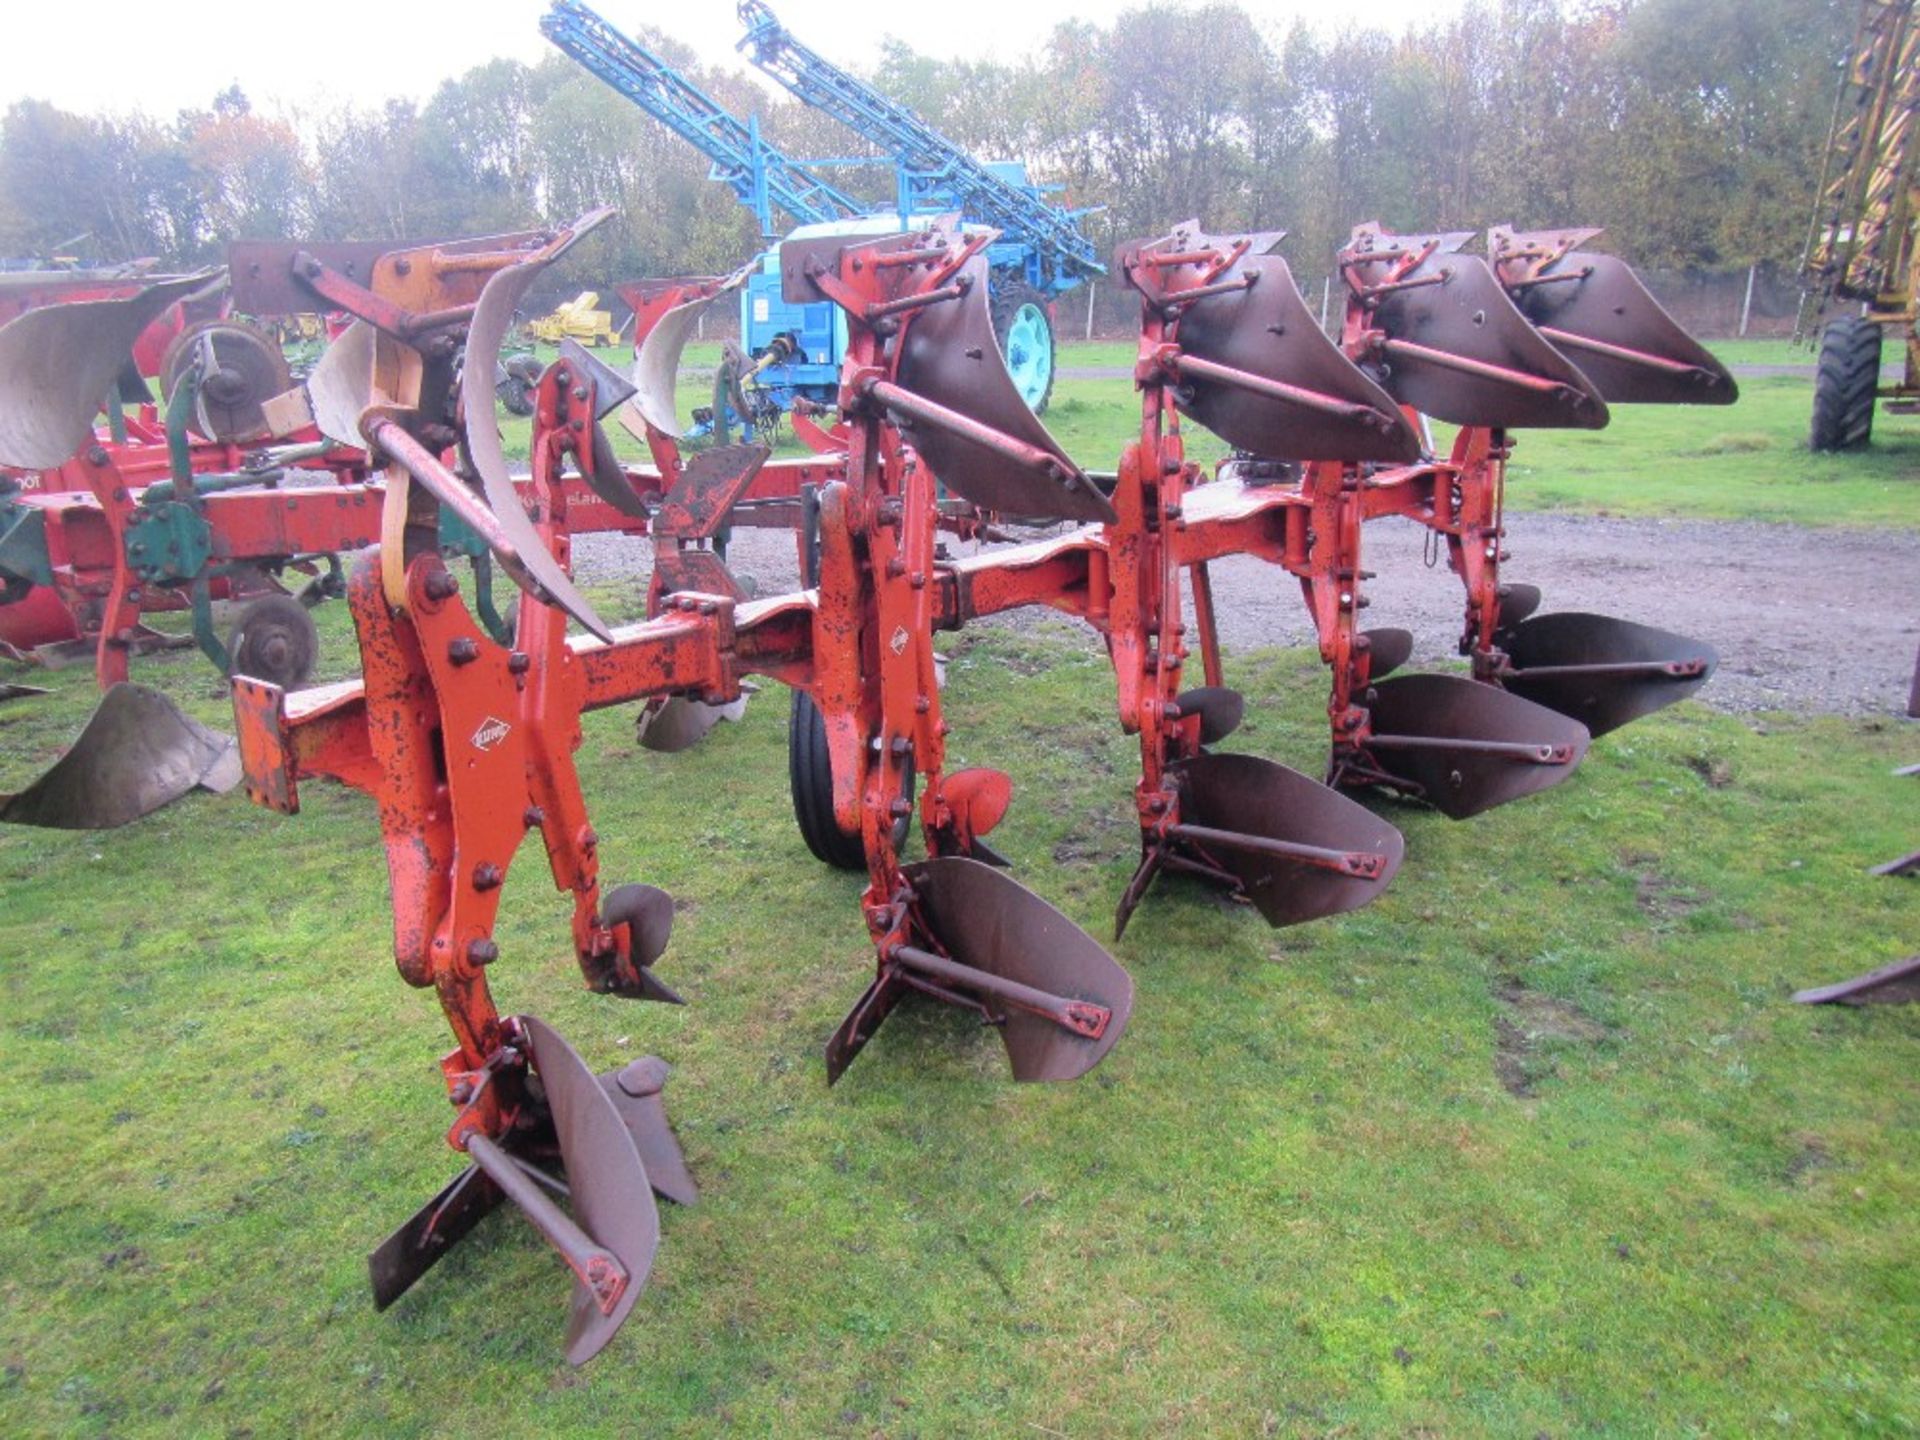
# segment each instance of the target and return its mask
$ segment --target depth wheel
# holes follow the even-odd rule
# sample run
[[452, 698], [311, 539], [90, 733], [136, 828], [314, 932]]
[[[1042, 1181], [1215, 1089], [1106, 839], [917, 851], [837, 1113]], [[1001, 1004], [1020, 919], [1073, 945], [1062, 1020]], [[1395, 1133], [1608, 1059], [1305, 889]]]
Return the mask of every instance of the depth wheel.
[[[835, 868], [855, 872], [867, 869], [862, 836], [841, 831], [834, 816], [832, 771], [823, 714], [808, 693], [797, 689], [792, 692], [788, 743], [790, 788], [796, 822], [807, 847], [816, 858]], [[893, 836], [896, 851], [905, 844], [911, 825], [911, 814], [897, 822]], [[911, 799], [914, 792], [914, 773], [909, 769], [905, 794]]]
[[230, 673], [266, 681], [285, 689], [297, 687], [312, 674], [318, 651], [318, 630], [308, 610], [291, 595], [273, 593], [248, 601], [229, 639]]
[[1838, 451], [1865, 448], [1870, 441], [1881, 359], [1882, 333], [1879, 326], [1858, 316], [1836, 319], [1823, 332], [1816, 375], [1810, 446], [1813, 451]]
[[1023, 401], [1036, 415], [1045, 413], [1053, 386], [1056, 350], [1053, 326], [1046, 297], [1028, 285], [1017, 283], [994, 285], [989, 295], [994, 331], [1007, 371]]

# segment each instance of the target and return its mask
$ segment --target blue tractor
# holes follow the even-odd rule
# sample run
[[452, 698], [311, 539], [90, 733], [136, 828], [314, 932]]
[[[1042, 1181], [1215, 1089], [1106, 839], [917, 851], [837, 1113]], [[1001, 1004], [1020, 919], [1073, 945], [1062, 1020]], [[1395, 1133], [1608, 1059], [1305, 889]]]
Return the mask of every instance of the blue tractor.
[[[1058, 296], [1105, 272], [1075, 213], [1053, 204], [1017, 163], [982, 163], [965, 154], [913, 113], [794, 39], [761, 0], [743, 0], [738, 12], [748, 30], [740, 46], [759, 67], [805, 103], [823, 110], [883, 151], [895, 170], [895, 203], [880, 209], [860, 202], [762, 140], [756, 121], [731, 115], [655, 53], [615, 29], [579, 0], [555, 0], [540, 23], [544, 35], [582, 65], [701, 150], [712, 162], [712, 174], [756, 214], [764, 240], [782, 238], [775, 211], [798, 225], [784, 239], [828, 232], [894, 233], [958, 211], [964, 221], [1001, 232], [990, 251], [993, 314], [1002, 352], [1022, 398], [1037, 412], [1045, 409], [1054, 379], [1053, 303]], [[833, 399], [846, 340], [844, 319], [832, 304], [792, 304], [782, 299], [777, 245], [766, 252], [741, 291], [741, 328], [749, 380], [785, 409], [798, 397], [825, 404]]]

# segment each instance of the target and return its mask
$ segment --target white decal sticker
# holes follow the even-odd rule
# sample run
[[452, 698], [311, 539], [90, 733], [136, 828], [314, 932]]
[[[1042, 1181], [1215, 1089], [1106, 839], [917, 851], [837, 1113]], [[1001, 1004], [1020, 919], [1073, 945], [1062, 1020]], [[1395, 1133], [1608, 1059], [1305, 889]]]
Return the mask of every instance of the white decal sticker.
[[509, 723], [497, 718], [487, 717], [476, 730], [471, 738], [471, 743], [475, 749], [486, 752], [506, 739], [512, 728]]

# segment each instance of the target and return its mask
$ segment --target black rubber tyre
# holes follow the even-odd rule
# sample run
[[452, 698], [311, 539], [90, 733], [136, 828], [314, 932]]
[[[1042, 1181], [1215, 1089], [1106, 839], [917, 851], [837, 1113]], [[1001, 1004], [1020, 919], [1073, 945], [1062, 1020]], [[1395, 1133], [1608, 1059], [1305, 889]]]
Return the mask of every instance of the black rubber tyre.
[[1823, 331], [1816, 375], [1810, 446], [1813, 451], [1839, 451], [1865, 448], [1870, 442], [1881, 358], [1882, 332], [1879, 326], [1857, 316], [1834, 320]]
[[246, 604], [230, 636], [228, 648], [233, 674], [264, 680], [284, 688], [296, 687], [310, 676], [317, 658], [318, 632], [309, 612], [294, 596], [276, 593], [260, 596]]
[[[788, 743], [790, 788], [796, 822], [809, 851], [821, 861], [837, 869], [859, 872], [867, 869], [862, 836], [841, 831], [834, 817], [832, 774], [823, 714], [808, 693], [797, 689], [792, 692]], [[911, 816], [900, 819], [893, 834], [896, 848], [904, 845], [911, 825]], [[914, 775], [909, 769], [906, 791], [910, 800], [914, 791]]]
[[[1022, 282], [1003, 283], [995, 281], [990, 289], [990, 307], [995, 336], [1012, 378], [1035, 415], [1044, 414], [1053, 389], [1058, 351], [1047, 296]], [[1040, 375], [1031, 362], [1022, 363], [1022, 355], [1017, 355], [1012, 337], [1017, 321], [1023, 326], [1019, 347], [1023, 353], [1028, 345], [1043, 344], [1045, 353], [1044, 376]]]

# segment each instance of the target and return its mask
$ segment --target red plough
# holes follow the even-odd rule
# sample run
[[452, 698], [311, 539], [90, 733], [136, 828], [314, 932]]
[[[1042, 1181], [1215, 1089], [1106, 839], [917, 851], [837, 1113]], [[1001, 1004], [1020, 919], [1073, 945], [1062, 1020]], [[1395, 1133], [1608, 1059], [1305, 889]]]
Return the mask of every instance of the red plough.
[[[1207, 565], [1230, 555], [1258, 555], [1299, 583], [1333, 674], [1331, 779], [1343, 786], [1390, 788], [1463, 816], [1565, 779], [1588, 746], [1582, 721], [1514, 692], [1526, 676], [1645, 686], [1653, 678], [1610, 631], [1603, 659], [1568, 654], [1568, 640], [1516, 661], [1501, 642], [1519, 630], [1528, 597], [1500, 585], [1503, 467], [1511, 425], [1600, 422], [1606, 405], [1595, 385], [1515, 309], [1487, 262], [1458, 254], [1455, 237], [1411, 240], [1365, 231], [1345, 260], [1351, 294], [1342, 344], [1319, 334], [1267, 236], [1209, 237], [1194, 227], [1122, 250], [1121, 269], [1142, 297], [1141, 428], [1110, 483], [1081, 468], [1018, 400], [990, 343], [982, 253], [992, 236], [941, 225], [903, 235], [792, 241], [781, 256], [789, 299], [835, 301], [847, 312], [850, 349], [833, 426], [816, 425], [817, 459], [783, 463], [750, 446], [681, 456], [669, 387], [693, 309], [723, 292], [725, 280], [667, 281], [645, 293], [633, 386], [570, 351], [539, 378], [528, 482], [506, 480], [488, 383], [465, 408], [451, 360], [464, 330], [470, 372], [491, 379], [499, 315], [594, 217], [570, 229], [364, 258], [364, 292], [330, 281], [327, 295], [367, 326], [315, 393], [329, 433], [351, 430], [387, 469], [382, 539], [349, 586], [366, 678], [297, 694], [246, 678], [235, 689], [250, 794], [291, 813], [307, 778], [335, 777], [378, 798], [402, 978], [436, 991], [458, 1043], [442, 1063], [466, 1170], [375, 1254], [376, 1298], [390, 1303], [500, 1199], [514, 1201], [577, 1276], [568, 1356], [581, 1361], [612, 1336], [644, 1282], [659, 1230], [649, 1191], [691, 1201], [694, 1189], [664, 1116], [657, 1060], [598, 1077], [538, 1020], [500, 1015], [490, 992], [498, 905], [519, 844], [538, 833], [588, 987], [621, 998], [677, 1000], [655, 969], [670, 940], [673, 902], [647, 885], [601, 886], [601, 849], [573, 761], [584, 711], [625, 703], [723, 708], [758, 674], [795, 689], [790, 779], [803, 836], [820, 857], [862, 869], [874, 978], [826, 1045], [828, 1078], [838, 1078], [900, 1002], [917, 995], [974, 1011], [1000, 1035], [1016, 1080], [1073, 1079], [1111, 1052], [1132, 1012], [1132, 980], [1096, 940], [1008, 874], [990, 839], [1013, 798], [1004, 772], [950, 769], [934, 637], [983, 616], [1037, 604], [1087, 620], [1108, 644], [1122, 726], [1141, 737], [1141, 862], [1119, 905], [1121, 926], [1159, 873], [1190, 873], [1230, 887], [1276, 926], [1344, 912], [1378, 896], [1403, 858], [1396, 828], [1336, 789], [1258, 756], [1223, 752], [1245, 707], [1223, 679]], [[1407, 516], [1441, 534], [1466, 588], [1474, 676], [1387, 676], [1410, 652], [1404, 632], [1359, 629], [1364, 523]], [[657, 561], [645, 624], [608, 628], [571, 583], [568, 547], [581, 495], [652, 531]], [[470, 610], [436, 543], [442, 511], [457, 512], [524, 592], [514, 634], [499, 639]], [[726, 523], [795, 525], [806, 589], [765, 599], [742, 596], [717, 551]], [[630, 391], [655, 470], [620, 469], [599, 428]], [[1011, 518], [1076, 525], [1036, 541], [944, 559], [941, 532], [997, 538]], [[1243, 453], [1209, 484], [1183, 456], [1182, 416], [1213, 429]], [[1464, 426], [1445, 459], [1429, 454], [1417, 403]], [[297, 276], [327, 262], [317, 253], [281, 257]], [[709, 722], [698, 712], [669, 726], [695, 739]], [[562, 1170], [573, 1204], [553, 1203]]]

